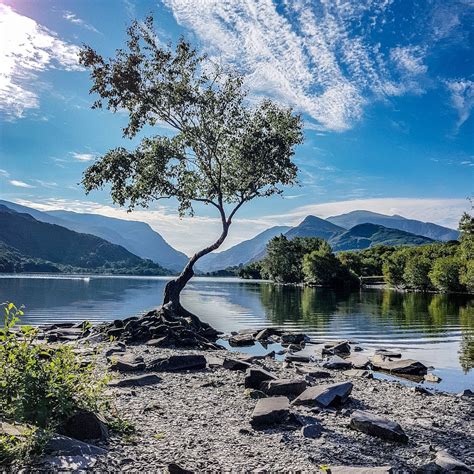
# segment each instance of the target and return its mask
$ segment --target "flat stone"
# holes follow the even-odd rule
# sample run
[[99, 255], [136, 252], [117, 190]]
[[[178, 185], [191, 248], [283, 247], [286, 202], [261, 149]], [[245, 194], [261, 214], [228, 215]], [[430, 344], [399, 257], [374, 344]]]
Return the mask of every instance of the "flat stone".
[[167, 345], [169, 341], [169, 340], [168, 336], [162, 336], [162, 337], [151, 339], [145, 343], [147, 346], [154, 347], [162, 347]]
[[259, 368], [249, 368], [246, 372], [244, 383], [245, 388], [260, 389], [260, 385], [265, 381], [270, 380], [276, 380], [275, 376], [269, 372], [263, 369]]
[[291, 403], [295, 405], [317, 405], [325, 407], [342, 404], [347, 400], [352, 390], [353, 386], [352, 382], [345, 382], [343, 383], [339, 383], [313, 386], [308, 388]]
[[381, 474], [388, 473], [390, 474], [394, 472], [392, 467], [390, 466], [371, 467], [367, 466], [330, 466], [330, 474]]
[[260, 389], [269, 396], [276, 396], [280, 395], [289, 396], [298, 396], [305, 390], [307, 385], [306, 381], [299, 379], [278, 379], [276, 380], [268, 380], [261, 383]]
[[322, 363], [323, 367], [330, 369], [342, 370], [346, 370], [352, 368], [352, 363], [347, 361], [336, 355], [333, 355], [328, 361], [323, 364]]
[[322, 355], [328, 354], [332, 355], [341, 354], [350, 354], [351, 350], [350, 345], [348, 341], [339, 341], [337, 342], [325, 345], [325, 346], [322, 350]]
[[0, 421], [0, 435], [8, 436], [19, 437], [27, 436], [31, 429], [26, 425], [10, 423], [2, 421]]
[[352, 368], [357, 369], [365, 369], [370, 365], [370, 361], [369, 358], [363, 355], [359, 354], [353, 354], [343, 360], [351, 363], [352, 364]]
[[143, 371], [146, 367], [143, 358], [132, 353], [117, 353], [111, 356], [111, 368], [118, 371], [122, 372]]
[[289, 400], [285, 397], [271, 397], [269, 398], [265, 398], [259, 399], [252, 414], [251, 425], [254, 427], [262, 427], [282, 423], [289, 417]]
[[402, 359], [394, 361], [389, 358], [380, 355], [376, 355], [371, 358], [371, 364], [374, 369], [381, 370], [397, 374], [416, 375], [423, 375], [427, 373], [427, 367], [420, 362], [412, 359]]
[[206, 368], [207, 362], [205, 357], [202, 355], [189, 354], [191, 355], [176, 355], [163, 359], [158, 359], [149, 363], [147, 369], [149, 370], [167, 372], [172, 372], [190, 370], [201, 370]]
[[467, 465], [450, 455], [447, 451], [441, 450], [436, 453], [435, 464], [441, 468], [442, 468], [443, 472], [466, 472], [471, 473], [474, 471], [467, 466]]
[[123, 379], [117, 380], [113, 380], [108, 383], [108, 386], [113, 387], [131, 387], [153, 385], [158, 383], [162, 380], [155, 374], [147, 374], [135, 377], [130, 377]]
[[253, 334], [239, 334], [229, 338], [229, 344], [234, 347], [249, 346], [256, 344], [254, 339]]
[[306, 335], [305, 334], [297, 333], [283, 333], [285, 334], [281, 334], [280, 340], [281, 344], [287, 344], [285, 345], [294, 344], [300, 344], [308, 339]]
[[378, 349], [375, 351], [375, 355], [381, 355], [385, 357], [392, 358], [401, 358], [402, 356], [401, 352], [384, 349]]
[[182, 467], [175, 463], [170, 463], [169, 465], [168, 463], [167, 469], [169, 474], [194, 474], [194, 472], [186, 469]]
[[344, 371], [343, 374], [349, 377], [372, 378], [373, 378], [373, 375], [369, 371], [360, 369], [349, 369], [351, 370]]
[[331, 377], [331, 373], [326, 371], [321, 370], [319, 367], [315, 366], [311, 366], [307, 365], [309, 366], [296, 366], [295, 368], [297, 373], [301, 374], [302, 375], [307, 375], [309, 376], [317, 379], [322, 378], [327, 378]]
[[79, 440], [56, 434], [54, 434], [47, 442], [43, 451], [47, 454], [51, 454], [56, 453], [60, 455], [73, 456], [92, 456], [103, 455], [108, 452], [104, 449]]
[[114, 354], [119, 353], [123, 353], [126, 351], [126, 347], [124, 344], [120, 344], [120, 343], [110, 347], [106, 352], [105, 355], [108, 360]]
[[230, 358], [225, 358], [222, 364], [223, 367], [229, 370], [236, 371], [245, 371], [252, 366], [251, 365], [251, 364], [243, 360], [236, 359]]
[[401, 442], [405, 443], [408, 442], [408, 437], [398, 423], [390, 420], [381, 416], [364, 411], [357, 410], [351, 414], [350, 426], [358, 431], [387, 440]]
[[285, 360], [291, 361], [295, 362], [308, 363], [317, 358], [320, 358], [321, 352], [321, 348], [318, 348], [311, 344], [312, 345], [306, 345], [303, 349], [293, 352], [288, 352], [285, 356]]
[[272, 336], [281, 334], [281, 331], [275, 328], [266, 328], [260, 331], [259, 331], [255, 337], [255, 340], [259, 341], [268, 339]]
[[63, 456], [46, 456], [41, 459], [42, 463], [48, 465], [48, 467], [53, 468], [55, 472], [82, 472], [89, 469], [93, 468], [97, 462], [97, 458], [95, 456], [87, 455], [81, 455], [67, 456], [61, 455]]

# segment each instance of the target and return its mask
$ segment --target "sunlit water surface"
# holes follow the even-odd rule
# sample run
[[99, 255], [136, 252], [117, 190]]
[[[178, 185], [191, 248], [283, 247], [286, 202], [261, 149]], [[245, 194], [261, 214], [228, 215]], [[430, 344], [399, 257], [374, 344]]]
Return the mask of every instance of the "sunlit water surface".
[[[443, 378], [437, 389], [458, 392], [465, 388], [474, 388], [474, 298], [461, 295], [428, 295], [371, 289], [345, 293], [322, 289], [283, 287], [266, 282], [246, 281], [228, 278], [194, 278], [183, 293], [183, 305], [217, 329], [226, 333], [247, 328], [279, 327], [291, 331], [304, 332], [316, 340], [355, 339], [370, 355], [376, 347], [401, 350], [404, 358], [414, 358], [434, 368], [433, 372]], [[28, 275], [0, 275], [0, 299], [25, 305], [24, 324], [41, 324], [62, 321], [84, 321], [98, 322], [122, 318], [140, 314], [159, 305], [167, 279], [159, 277], [139, 277]], [[250, 351], [258, 351], [260, 347], [253, 347]]]

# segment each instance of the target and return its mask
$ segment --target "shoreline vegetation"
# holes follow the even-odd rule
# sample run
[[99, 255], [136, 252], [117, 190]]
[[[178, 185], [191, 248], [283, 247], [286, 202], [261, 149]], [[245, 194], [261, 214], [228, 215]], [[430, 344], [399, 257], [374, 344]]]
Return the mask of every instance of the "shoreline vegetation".
[[[298, 470], [306, 472], [472, 472], [474, 457], [471, 447], [474, 434], [472, 392], [466, 389], [458, 395], [432, 390], [438, 380], [421, 362], [405, 358], [403, 354], [381, 348], [371, 353], [353, 341], [312, 341], [302, 333], [290, 333], [271, 328], [222, 335], [197, 318], [179, 318], [164, 307], [143, 315], [100, 325], [61, 323], [37, 328], [17, 327], [21, 313], [13, 304], [4, 305], [5, 320], [0, 347], [10, 355], [0, 361], [1, 417], [0, 464], [9, 469], [55, 470], [134, 471], [186, 472], [225, 471], [249, 472], [259, 469], [263, 472]], [[259, 343], [269, 351], [260, 357], [229, 351], [219, 344], [222, 338], [238, 351]], [[419, 382], [411, 387], [399, 382], [373, 378], [373, 371], [382, 371]], [[271, 346], [277, 342], [283, 347], [284, 360], [277, 360]]]

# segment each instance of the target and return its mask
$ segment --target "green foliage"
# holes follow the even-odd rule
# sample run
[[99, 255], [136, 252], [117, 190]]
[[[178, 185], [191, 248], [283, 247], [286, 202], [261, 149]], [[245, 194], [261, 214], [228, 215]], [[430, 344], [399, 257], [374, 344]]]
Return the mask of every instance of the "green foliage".
[[420, 255], [416, 255], [407, 261], [404, 268], [403, 279], [405, 283], [409, 288], [418, 289], [425, 291], [432, 287], [431, 281], [429, 275], [432, 263], [426, 256]]
[[246, 279], [263, 279], [267, 277], [265, 273], [261, 262], [252, 262], [250, 264], [240, 267], [238, 273], [238, 277]]
[[433, 265], [432, 269], [429, 274], [430, 280], [436, 289], [443, 292], [452, 292], [461, 291], [462, 289], [460, 282], [460, 274], [462, 266], [460, 260], [456, 257], [443, 257], [436, 260]]
[[54, 347], [42, 344], [37, 340], [37, 329], [29, 326], [16, 326], [24, 312], [12, 303], [4, 303], [3, 307], [4, 315], [4, 324], [0, 332], [0, 412], [5, 418], [47, 429], [55, 429], [68, 417], [80, 409], [101, 410], [104, 381], [95, 376], [91, 365], [82, 366], [73, 353], [70, 346], [62, 345]]

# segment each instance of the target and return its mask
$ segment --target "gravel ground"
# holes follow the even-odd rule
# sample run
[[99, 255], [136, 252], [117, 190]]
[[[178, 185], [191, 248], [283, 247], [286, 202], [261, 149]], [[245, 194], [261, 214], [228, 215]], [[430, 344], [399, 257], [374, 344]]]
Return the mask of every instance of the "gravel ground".
[[[211, 364], [209, 368], [201, 371], [157, 374], [162, 380], [158, 384], [146, 387], [110, 389], [118, 412], [136, 427], [136, 434], [129, 436], [112, 435], [107, 444], [109, 452], [106, 458], [99, 459], [94, 469], [100, 472], [159, 472], [172, 463], [195, 472], [211, 471], [228, 472], [285, 472], [292, 471], [315, 472], [322, 466], [352, 465], [363, 466], [390, 465], [395, 472], [412, 472], [433, 459], [436, 451], [442, 448], [469, 466], [474, 466], [474, 403], [472, 398], [440, 393], [429, 395], [418, 393], [398, 382], [361, 378], [349, 378], [340, 372], [329, 370], [332, 378], [313, 380], [312, 385], [351, 380], [354, 385], [351, 397], [340, 411], [332, 409], [313, 412], [303, 407], [292, 408], [293, 412], [311, 416], [319, 421], [324, 431], [318, 439], [303, 438], [300, 426], [290, 424], [258, 431], [251, 428], [249, 421], [257, 401], [249, 396], [244, 387], [244, 373], [225, 369], [215, 365], [226, 357], [237, 355], [222, 350], [214, 351], [173, 350], [142, 346], [130, 346], [127, 350], [144, 357], [145, 361], [177, 354], [203, 354]], [[410, 441], [405, 445], [384, 441], [356, 431], [349, 427], [349, 418], [352, 410], [366, 410], [399, 422]], [[263, 366], [280, 378], [301, 378], [293, 366], [267, 358], [253, 362], [257, 366]], [[105, 345], [98, 360], [105, 367]], [[118, 374], [119, 379], [132, 375]]]

